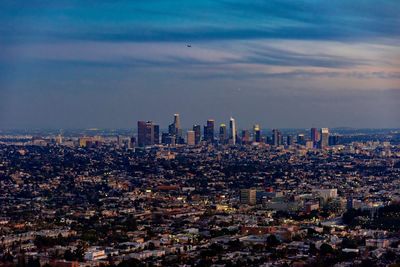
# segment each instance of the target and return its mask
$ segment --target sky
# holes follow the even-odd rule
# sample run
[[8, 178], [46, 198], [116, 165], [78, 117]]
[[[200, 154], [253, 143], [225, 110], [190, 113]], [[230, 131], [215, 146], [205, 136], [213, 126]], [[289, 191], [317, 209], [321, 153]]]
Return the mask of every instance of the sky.
[[79, 0], [73, 1], [1, 0], [0, 5], [0, 129], [36, 129], [41, 128], [62, 129], [85, 128], [135, 128], [137, 120], [152, 120], [165, 127], [172, 122], [174, 113], [180, 113], [183, 127], [189, 127], [193, 124], [203, 124], [212, 117], [218, 123], [228, 123], [230, 115], [235, 117], [239, 128], [250, 128], [255, 122], [266, 128], [346, 127], [365, 128], [400, 128], [400, 1], [352, 0], [319, 1], [315, 0], [251, 0], [170, 0]]

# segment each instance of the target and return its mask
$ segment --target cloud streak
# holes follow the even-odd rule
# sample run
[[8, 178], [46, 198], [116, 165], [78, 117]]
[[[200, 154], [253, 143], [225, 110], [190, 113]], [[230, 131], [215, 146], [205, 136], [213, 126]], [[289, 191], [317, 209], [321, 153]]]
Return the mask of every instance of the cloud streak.
[[[225, 115], [224, 103], [232, 110], [243, 104], [242, 112], [253, 109], [251, 98], [231, 92], [238, 88], [252, 88], [259, 93], [260, 100], [275, 106], [267, 97], [272, 96], [289, 105], [296, 106], [285, 97], [304, 91], [303, 104], [298, 107], [311, 116], [308, 120], [318, 122], [329, 115], [316, 101], [312, 94], [335, 92], [343, 99], [348, 91], [369, 95], [368, 102], [373, 103], [372, 91], [400, 90], [400, 52], [398, 46], [400, 39], [400, 1], [394, 0], [375, 1], [371, 0], [304, 1], [278, 0], [263, 1], [225, 0], [198, 0], [184, 1], [146, 0], [88, 1], [5, 0], [0, 2], [0, 104], [0, 125], [10, 125], [24, 117], [40, 125], [45, 123], [46, 117], [55, 107], [49, 103], [55, 99], [69, 99], [68, 92], [74, 92], [74, 103], [64, 104], [63, 109], [67, 115], [77, 109], [96, 117], [96, 112], [88, 111], [85, 105], [90, 102], [90, 96], [98, 92], [97, 103], [112, 108], [121, 108], [117, 102], [109, 104], [105, 101], [114, 97], [125, 104], [126, 122], [132, 112], [140, 113], [139, 108], [147, 109], [142, 104], [148, 102], [160, 103], [167, 98], [171, 107], [187, 107], [196, 106], [198, 101], [209, 104], [211, 110]], [[391, 94], [391, 99], [384, 93], [378, 105], [374, 105], [374, 112], [386, 117], [385, 100], [393, 107], [400, 101], [397, 94]], [[10, 103], [26, 106], [25, 114], [17, 113]], [[387, 122], [381, 121], [375, 125], [397, 125], [393, 116]], [[362, 102], [356, 100], [354, 111], [366, 108]], [[36, 101], [30, 102], [24, 95], [35, 96]], [[125, 103], [125, 95], [131, 96], [132, 103]], [[35, 116], [34, 109], [41, 110], [40, 116]], [[102, 111], [97, 121], [107, 116]], [[289, 119], [287, 126], [298, 121]], [[313, 112], [310, 107], [318, 107], [318, 112]], [[334, 105], [330, 104], [329, 111], [334, 112]], [[228, 95], [229, 103], [221, 95]], [[166, 104], [157, 108], [159, 113]], [[133, 111], [129, 105], [138, 106]], [[347, 121], [358, 121], [356, 117]]]

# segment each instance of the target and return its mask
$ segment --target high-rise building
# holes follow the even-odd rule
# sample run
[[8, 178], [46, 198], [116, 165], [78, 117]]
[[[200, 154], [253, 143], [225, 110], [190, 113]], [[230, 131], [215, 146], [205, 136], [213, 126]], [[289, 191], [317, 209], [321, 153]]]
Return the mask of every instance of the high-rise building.
[[146, 144], [146, 122], [144, 121], [138, 121], [137, 124], [138, 135], [137, 136], [138, 142], [138, 146], [140, 147], [144, 147]]
[[204, 127], [204, 137], [205, 141], [210, 142], [208, 143], [213, 143], [214, 141], [214, 129], [215, 121], [211, 119], [209, 119], [208, 121], [207, 119], [207, 123]]
[[167, 143], [166, 140], [167, 142], [167, 137], [171, 135], [170, 134], [165, 132], [162, 132], [161, 137], [161, 143], [163, 144], [167, 144]]
[[166, 138], [166, 142], [165, 142], [166, 144], [171, 146], [175, 146], [176, 142], [176, 137], [174, 136], [168, 135]]
[[59, 145], [62, 144], [63, 140], [61, 133], [56, 137], [55, 141], [57, 142], [55, 143]]
[[259, 124], [255, 124], [253, 128], [253, 141], [258, 143], [261, 142], [261, 130]]
[[[155, 137], [157, 138], [159, 135], [159, 130], [156, 129], [159, 129], [158, 125], [154, 125], [152, 121], [138, 121], [138, 145], [139, 147], [150, 146], [155, 144]], [[157, 134], [155, 134], [155, 130], [157, 130]]]
[[128, 147], [129, 149], [133, 149], [135, 147], [136, 143], [136, 138], [135, 137], [131, 137], [129, 140]]
[[176, 131], [174, 123], [173, 123], [169, 125], [168, 128], [168, 134], [172, 136], [172, 135], [174, 136], [176, 135]]
[[320, 140], [320, 137], [319, 132], [317, 128], [311, 128], [310, 137], [311, 137], [311, 141], [313, 141], [314, 147], [318, 147], [317, 146]]
[[192, 146], [196, 145], [195, 144], [195, 132], [191, 130], [187, 131], [187, 145]]
[[310, 140], [309, 141], [305, 141], [305, 145], [307, 149], [311, 149], [316, 148], [314, 146], [314, 142]]
[[293, 143], [293, 136], [289, 135], [287, 137], [287, 145], [289, 146], [293, 145], [294, 141]]
[[228, 139], [227, 130], [227, 128], [225, 124], [221, 124], [220, 126], [219, 133], [219, 140], [220, 144], [226, 144]]
[[304, 134], [298, 134], [297, 139], [297, 143], [301, 145], [305, 145], [305, 138]]
[[242, 140], [241, 138], [242, 144], [249, 144], [250, 142], [250, 131], [248, 130], [242, 130]]
[[153, 124], [154, 138], [154, 144], [160, 144], [160, 134], [159, 125]]
[[161, 136], [161, 143], [165, 145], [175, 145], [176, 143], [176, 136], [174, 135], [168, 134], [170, 133], [163, 132]]
[[272, 143], [274, 146], [278, 146], [282, 145], [282, 136], [281, 132], [277, 129], [273, 129], [272, 132]]
[[124, 145], [124, 139], [121, 135], [117, 135], [116, 138], [117, 138], [116, 142], [118, 147], [123, 147]]
[[184, 139], [182, 133], [182, 131], [180, 123], [180, 118], [179, 114], [174, 114], [174, 122], [168, 126], [168, 131], [170, 135], [175, 137], [176, 143], [182, 144], [184, 143]]
[[177, 129], [180, 129], [180, 115], [178, 114], [174, 114], [174, 124]]
[[180, 122], [180, 118], [179, 114], [174, 114], [174, 121], [175, 129], [175, 133], [178, 138], [182, 137], [182, 131]]
[[193, 130], [195, 134], [195, 144], [198, 145], [200, 143], [201, 139], [201, 126], [199, 125], [193, 125]]
[[337, 135], [330, 135], [329, 138], [329, 146], [334, 146], [339, 144], [339, 136]]
[[229, 140], [231, 144], [235, 145], [236, 143], [236, 124], [235, 119], [231, 117], [230, 120], [230, 125]]
[[320, 148], [324, 148], [328, 146], [329, 146], [329, 129], [327, 128], [321, 128], [321, 133], [320, 144]]
[[251, 205], [255, 205], [256, 203], [256, 189], [252, 188], [253, 189], [241, 189], [240, 194], [240, 202], [243, 204]]

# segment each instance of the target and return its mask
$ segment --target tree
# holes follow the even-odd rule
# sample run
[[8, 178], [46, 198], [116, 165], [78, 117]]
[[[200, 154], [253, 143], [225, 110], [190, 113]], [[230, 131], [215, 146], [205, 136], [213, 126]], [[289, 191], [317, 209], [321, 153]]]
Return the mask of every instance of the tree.
[[13, 262], [14, 257], [12, 255], [10, 252], [7, 252], [3, 255], [2, 260], [4, 262]]
[[125, 224], [128, 231], [136, 231], [137, 229], [137, 222], [134, 216], [130, 215], [126, 220], [126, 223]]
[[29, 258], [28, 260], [27, 267], [40, 267], [40, 262], [38, 258], [34, 259], [33, 258]]
[[75, 260], [75, 256], [70, 249], [69, 249], [65, 251], [64, 255], [64, 259], [67, 261], [71, 261]]
[[85, 250], [82, 244], [80, 244], [76, 247], [78, 248], [76, 249], [74, 254], [75, 254], [76, 259], [79, 261], [83, 261], [85, 252]]
[[277, 237], [273, 234], [269, 235], [267, 238], [267, 242], [268, 246], [274, 247], [279, 245], [280, 243], [280, 242]]
[[333, 254], [334, 252], [334, 250], [331, 245], [325, 243], [321, 245], [320, 250], [320, 251], [322, 255]]
[[141, 263], [139, 260], [132, 258], [133, 259], [124, 260], [118, 264], [118, 267], [136, 267], [140, 266], [140, 262]]

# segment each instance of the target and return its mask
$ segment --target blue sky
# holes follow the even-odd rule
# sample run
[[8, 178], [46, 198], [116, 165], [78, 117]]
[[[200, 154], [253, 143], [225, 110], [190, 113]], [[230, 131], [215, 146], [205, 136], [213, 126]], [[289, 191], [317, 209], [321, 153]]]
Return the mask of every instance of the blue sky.
[[92, 127], [131, 128], [138, 119], [154, 120], [164, 126], [168, 124], [174, 113], [181, 113], [183, 125], [189, 127], [194, 123], [203, 123], [209, 118], [215, 118], [218, 123], [226, 122], [233, 114], [241, 127], [249, 127], [256, 122], [265, 127], [400, 127], [400, 2], [363, 0], [345, 1], [267, 1], [211, 0], [171, 1], [164, 0], [106, 1], [25, 1], [5, 0], [0, 2], [0, 128], [87, 128]]

